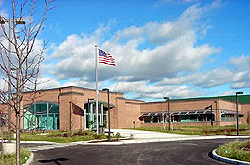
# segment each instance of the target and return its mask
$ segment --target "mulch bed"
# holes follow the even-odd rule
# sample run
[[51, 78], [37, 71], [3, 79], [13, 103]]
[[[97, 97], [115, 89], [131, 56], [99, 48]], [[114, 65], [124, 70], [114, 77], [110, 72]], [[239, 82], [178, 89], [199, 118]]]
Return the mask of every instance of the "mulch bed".
[[107, 140], [109, 139], [105, 140], [95, 141], [88, 142], [90, 143], [94, 143], [107, 142], [117, 142], [121, 140], [117, 139], [115, 139]]
[[240, 149], [242, 149], [246, 151], [250, 151], [250, 143], [248, 142], [249, 143], [245, 146]]

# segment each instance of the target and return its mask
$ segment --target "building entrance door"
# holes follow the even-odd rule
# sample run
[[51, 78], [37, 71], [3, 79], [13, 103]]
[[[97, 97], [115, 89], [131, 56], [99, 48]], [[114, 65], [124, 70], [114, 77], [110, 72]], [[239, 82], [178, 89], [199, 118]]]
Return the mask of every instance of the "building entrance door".
[[[84, 117], [84, 129], [87, 130], [95, 130], [96, 128], [97, 123], [96, 118], [96, 109], [95, 105], [96, 103], [94, 102], [92, 102], [88, 104], [85, 104]], [[100, 126], [102, 127], [106, 126], [106, 112], [103, 107], [103, 104], [101, 103], [99, 103], [98, 110], [98, 123], [100, 128]]]

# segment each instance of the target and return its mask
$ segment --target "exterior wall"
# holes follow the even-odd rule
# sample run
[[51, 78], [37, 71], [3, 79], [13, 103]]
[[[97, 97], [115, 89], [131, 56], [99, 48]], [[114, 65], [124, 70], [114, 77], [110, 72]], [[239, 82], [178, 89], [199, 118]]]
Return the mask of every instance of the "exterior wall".
[[[84, 129], [84, 116], [73, 113], [76, 107], [81, 107], [79, 108], [84, 109], [84, 103], [87, 103], [88, 98], [92, 98], [96, 101], [96, 92], [95, 90], [77, 87], [64, 87], [60, 88], [45, 90], [41, 90], [35, 93], [35, 97], [32, 92], [27, 92], [23, 94], [23, 100], [21, 104], [21, 108], [30, 103], [39, 101], [50, 102], [54, 102], [59, 104], [60, 130], [80, 130]], [[135, 127], [163, 126], [163, 123], [144, 123], [138, 120], [143, 113], [164, 111], [167, 112], [168, 110], [168, 104], [166, 101], [145, 103], [144, 101], [125, 99], [123, 93], [110, 92], [110, 102], [113, 107], [110, 111], [111, 113], [111, 128], [134, 128], [134, 120], [135, 122]], [[215, 111], [215, 120], [214, 125], [233, 125], [237, 123], [234, 121], [221, 121], [221, 110], [227, 110], [236, 111], [235, 103], [227, 101], [220, 99], [194, 99], [190, 100], [186, 100], [182, 101], [178, 100], [174, 100], [170, 101], [170, 111], [185, 111], [204, 110], [205, 107], [212, 106]], [[239, 122], [246, 125], [246, 119], [250, 110], [250, 104], [239, 104], [239, 113], [243, 113], [244, 117]], [[211, 122], [171, 122], [174, 127], [189, 125], [211, 125]], [[99, 91], [99, 100], [103, 102], [108, 102], [108, 97], [106, 92]], [[7, 105], [2, 105], [1, 107], [3, 111], [7, 113]], [[12, 121], [15, 125], [15, 114], [12, 110]], [[21, 129], [23, 126], [23, 121], [21, 118]], [[35, 98], [34, 100], [31, 99]]]
[[241, 123], [243, 124], [247, 124], [247, 118], [249, 114], [250, 116], [250, 104], [241, 104], [241, 113], [245, 114], [244, 115], [241, 119]]
[[219, 123], [216, 125], [223, 126], [232, 125], [236, 125], [236, 121], [222, 121], [224, 122], [220, 121], [216, 123]]
[[[204, 110], [206, 106], [207, 107], [211, 105], [212, 105], [212, 109], [215, 110], [215, 120], [212, 124], [220, 126], [229, 125], [233, 125], [237, 123], [234, 121], [221, 121], [221, 111], [223, 110], [227, 110], [236, 111], [235, 104], [235, 103], [227, 101], [220, 99], [207, 99], [202, 100], [198, 99], [199, 100], [195, 100], [175, 101], [170, 101], [170, 110], [171, 112], [176, 111], [185, 111]], [[141, 106], [141, 116], [143, 113], [154, 112], [163, 111], [167, 112], [168, 110], [168, 103], [166, 102], [152, 102], [150, 103], [142, 103]], [[204, 122], [191, 122], [186, 123], [182, 122], [183, 123], [178, 123], [172, 122], [173, 126], [178, 125], [199, 125], [202, 123], [204, 124]], [[164, 125], [161, 123], [145, 123], [141, 122], [141, 127], [153, 125], [152, 126], [159, 124], [160, 125]], [[239, 108], [239, 113], [243, 113], [241, 111], [241, 106], [239, 103], [238, 110]], [[245, 121], [243, 117], [240, 121], [240, 124]], [[211, 122], [206, 122], [210, 125], [211, 125]]]
[[[170, 101], [170, 111], [187, 111], [198, 110], [202, 110], [206, 107], [210, 105], [213, 105], [213, 109], [216, 109], [216, 104], [214, 101], [216, 100], [190, 100], [192, 101], [186, 100], [188, 101]], [[166, 102], [152, 102], [150, 103], [146, 103], [141, 105], [141, 113], [152, 112], [162, 111], [166, 111], [167, 113], [168, 107], [168, 103]]]
[[[1, 105], [0, 109], [2, 114], [5, 115], [6, 115], [7, 118], [8, 116], [7, 117], [8, 113], [8, 108], [7, 104], [1, 104]], [[3, 127], [3, 131], [7, 131], [8, 129], [8, 123], [5, 123], [7, 124]], [[14, 130], [14, 127], [13, 128]]]
[[[174, 127], [173, 128], [184, 126], [210, 126], [211, 124], [211, 122], [181, 122], [183, 123], [179, 122], [173, 122], [170, 124]], [[163, 123], [141, 123], [141, 127], [163, 127]], [[166, 128], [168, 125], [169, 124], [166, 124]]]
[[[118, 99], [118, 128], [127, 128], [140, 127], [140, 123], [141, 123], [139, 119], [140, 115], [140, 106], [141, 101], [137, 101], [124, 99]], [[134, 124], [135, 121], [135, 126]]]
[[[220, 99], [219, 103], [218, 108], [222, 110], [229, 110], [236, 111], [236, 104], [233, 102], [231, 102]], [[239, 109], [240, 112], [241, 107], [240, 103], [238, 107]]]
[[[54, 102], [59, 104], [60, 129], [61, 130], [80, 130], [84, 129], [84, 116], [81, 116], [73, 113], [74, 109], [74, 106], [77, 106], [83, 109], [84, 109], [84, 103], [86, 103], [88, 99], [88, 98], [92, 98], [96, 99], [96, 92], [95, 90], [77, 87], [64, 87], [60, 88], [37, 91], [35, 95], [31, 92], [24, 93], [23, 96], [23, 100], [21, 106], [22, 107], [30, 103], [40, 101], [50, 102]], [[111, 109], [111, 115], [113, 114], [117, 114], [118, 111], [116, 107], [117, 107], [117, 103], [116, 99], [120, 97], [123, 97], [123, 93], [110, 92], [110, 103], [114, 105], [114, 108]], [[108, 101], [107, 94], [106, 92], [99, 91], [99, 101], [107, 102]], [[114, 128], [118, 128], [117, 121], [118, 123], [118, 115], [117, 117], [112, 120], [111, 119], [111, 124]], [[15, 125], [15, 114], [13, 111], [12, 116], [12, 121]], [[21, 127], [23, 127], [23, 121], [21, 118]]]
[[[115, 106], [112, 108], [110, 108], [111, 120], [111, 128], [118, 128], [118, 105], [117, 98], [123, 98], [123, 94], [121, 93], [111, 92], [109, 93], [110, 101], [109, 99], [110, 103], [111, 104]], [[89, 97], [90, 98], [94, 98], [92, 99], [96, 100], [96, 91], [94, 90], [84, 89], [84, 99], [86, 104]], [[107, 92], [105, 92], [99, 91], [98, 100], [99, 100], [103, 102], [108, 102], [108, 97]], [[108, 118], [108, 114], [107, 112], [107, 116]], [[108, 119], [107, 120], [108, 122]]]
[[[96, 101], [96, 92], [97, 91], [88, 89], [72, 87], [71, 89], [65, 89], [61, 91], [60, 99], [60, 103], [59, 107], [60, 111], [60, 130], [79, 130], [84, 129], [84, 117], [79, 115], [74, 114], [72, 111], [72, 105], [76, 105], [84, 109], [84, 103], [87, 103], [88, 98], [92, 98]], [[119, 97], [123, 97], [123, 94], [119, 93], [110, 92], [110, 104], [112, 104], [116, 107], [116, 98]], [[108, 101], [107, 94], [108, 93], [104, 92], [99, 91], [99, 101], [107, 102]], [[111, 124], [112, 128], [118, 128], [118, 125], [115, 125], [115, 119], [111, 117]], [[111, 113], [115, 114], [117, 110], [117, 108], [110, 109]]]
[[28, 104], [32, 102], [33, 102], [32, 100], [34, 99], [34, 102], [39, 101], [47, 101], [54, 102], [58, 103], [59, 99], [58, 97], [61, 92], [61, 89], [59, 88], [57, 89], [45, 90], [36, 92], [36, 94], [28, 92], [23, 94], [23, 101], [22, 99], [23, 105], [24, 105]]
[[[167, 103], [165, 102], [155, 102], [150, 103], [142, 103], [141, 106], [141, 114], [149, 112], [150, 112], [166, 111], [167, 113]], [[170, 106], [171, 111], [172, 109]], [[170, 105], [171, 106], [171, 102]]]
[[[211, 105], [212, 105], [213, 109], [216, 109], [216, 103], [213, 101], [219, 101], [218, 100], [213, 100], [215, 99], [211, 100], [192, 100], [173, 102], [174, 103], [170, 102], [170, 108], [172, 108], [173, 111], [188, 111], [199, 110], [203, 110], [207, 107]], [[171, 106], [171, 103], [174, 105]]]
[[72, 95], [64, 95], [59, 97], [60, 104], [59, 105], [59, 114], [60, 126], [60, 130], [71, 130], [72, 124], [71, 125], [72, 121], [72, 117], [71, 119], [72, 114], [71, 107]]

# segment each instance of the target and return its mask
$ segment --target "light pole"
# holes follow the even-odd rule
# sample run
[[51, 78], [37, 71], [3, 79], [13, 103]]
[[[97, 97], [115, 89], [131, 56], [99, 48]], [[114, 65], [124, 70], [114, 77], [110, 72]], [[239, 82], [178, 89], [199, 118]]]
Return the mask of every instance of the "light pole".
[[[11, 32], [12, 28], [11, 23], [14, 22], [13, 19], [9, 18], [10, 19], [6, 19], [0, 15], [0, 24], [5, 24], [7, 21], [9, 25], [8, 48], [8, 141], [10, 144], [11, 140], [11, 108], [10, 104], [11, 98], [11, 87], [10, 78], [11, 66], [10, 62], [11, 58]], [[25, 24], [25, 19], [23, 18], [16, 18], [15, 21], [16, 24]]]
[[218, 124], [220, 120], [220, 116], [219, 118], [220, 114], [218, 108], [218, 104], [217, 100], [214, 101], [215, 105], [215, 110], [214, 121], [215, 125], [219, 125]]
[[168, 101], [168, 119], [169, 117], [168, 124], [168, 130], [171, 131], [171, 121], [170, 108], [170, 101], [169, 97], [164, 97], [165, 100]]
[[239, 136], [239, 118], [238, 105], [238, 94], [243, 94], [243, 93], [241, 90], [240, 92], [236, 92], [236, 99], [235, 97], [236, 101], [236, 124], [237, 132], [237, 136]]
[[88, 103], [87, 101], [88, 107], [88, 112], [89, 110], [89, 104], [91, 100], [94, 100], [94, 98], [88, 98]]
[[110, 110], [109, 101], [110, 103], [109, 98], [109, 89], [107, 88], [105, 88], [101, 91], [106, 91], [108, 95], [108, 140], [112, 139], [111, 138], [110, 133]]
[[213, 126], [213, 116], [212, 109], [213, 111], [212, 104], [209, 106], [205, 107], [205, 109], [210, 109], [211, 111], [211, 126]]

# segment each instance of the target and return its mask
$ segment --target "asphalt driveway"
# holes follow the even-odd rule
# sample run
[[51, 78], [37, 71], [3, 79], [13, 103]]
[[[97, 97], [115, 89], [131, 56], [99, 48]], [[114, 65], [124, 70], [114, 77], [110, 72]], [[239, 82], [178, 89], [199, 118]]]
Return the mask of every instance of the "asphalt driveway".
[[147, 143], [134, 144], [116, 145], [79, 145], [66, 147], [34, 152], [35, 154], [35, 159], [32, 165], [164, 165], [171, 165], [176, 164], [181, 165], [190, 164], [194, 165], [213, 164], [224, 164], [226, 163], [219, 162], [209, 157], [209, 152], [218, 147], [218, 145], [222, 144], [233, 139], [215, 139], [211, 140], [182, 141], [167, 142]]

